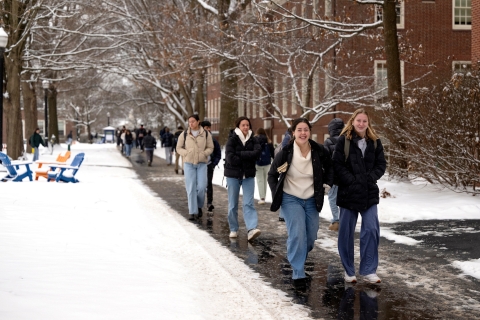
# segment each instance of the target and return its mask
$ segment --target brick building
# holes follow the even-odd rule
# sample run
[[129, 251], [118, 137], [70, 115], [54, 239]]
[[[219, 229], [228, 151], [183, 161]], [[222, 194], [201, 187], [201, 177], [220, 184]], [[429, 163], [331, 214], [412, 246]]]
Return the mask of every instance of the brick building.
[[[472, 61], [480, 60], [480, 26], [474, 22], [480, 19], [480, 1], [460, 0], [408, 0], [397, 5], [397, 25], [401, 55], [401, 64], [402, 82], [407, 86], [425, 85], [421, 79], [426, 73], [445, 74], [467, 70], [472, 67]], [[371, 87], [376, 91], [386, 87], [386, 62], [382, 51], [383, 43], [378, 36], [382, 28], [369, 32], [369, 37], [356, 37], [342, 43], [342, 50], [325, 57], [327, 69], [335, 71], [335, 78], [350, 76], [365, 76], [363, 86]], [[312, 18], [315, 11], [319, 16], [334, 18], [338, 16], [349, 17], [352, 22], [371, 23], [382, 19], [382, 10], [371, 5], [363, 5], [347, 0], [311, 0], [295, 1], [280, 1], [296, 14]], [[250, 118], [254, 129], [264, 126], [275, 144], [280, 142], [287, 128], [278, 118], [273, 118], [265, 110], [265, 103], [257, 99], [260, 93], [258, 88], [253, 87], [246, 94], [248, 101], [239, 101], [238, 115], [245, 115]], [[213, 67], [207, 71], [207, 117], [212, 123], [214, 132], [219, 130], [219, 117], [221, 105], [220, 76], [217, 68]], [[332, 118], [337, 117], [348, 119], [348, 115], [340, 112], [353, 110], [354, 106], [342, 102], [334, 107], [337, 113], [322, 116], [314, 125], [312, 138], [321, 143], [328, 137], [327, 125]], [[309, 107], [317, 105], [326, 99], [335, 82], [319, 72], [314, 77], [311, 93], [313, 97]], [[276, 103], [285, 117], [295, 119], [301, 115], [302, 109], [294, 103], [295, 97], [292, 90], [292, 95], [286, 94], [277, 98]], [[293, 86], [284, 79], [277, 77], [275, 81], [275, 90]], [[303, 100], [305, 94], [306, 82], [304, 77], [295, 83]], [[381, 102], [387, 92], [383, 91], [375, 98], [377, 103]]]

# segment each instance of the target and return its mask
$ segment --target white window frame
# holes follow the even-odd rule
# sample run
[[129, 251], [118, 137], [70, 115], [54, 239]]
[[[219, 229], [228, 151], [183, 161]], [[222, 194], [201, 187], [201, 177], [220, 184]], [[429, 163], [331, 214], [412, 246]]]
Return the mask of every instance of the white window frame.
[[[405, 27], [405, 2], [404, 0], [402, 1], [396, 5], [396, 10], [397, 8], [400, 12], [396, 15], [399, 16], [400, 20], [397, 24], [397, 29], [404, 29]], [[379, 5], [377, 5], [375, 11], [375, 20], [376, 22], [380, 21], [383, 17], [383, 7]]]
[[[452, 61], [452, 72], [455, 73], [464, 73], [468, 72], [472, 70], [472, 62], [470, 61]], [[462, 65], [462, 67], [461, 68], [457, 68], [458, 65]], [[463, 68], [463, 66], [468, 66], [465, 68]]]
[[[374, 63], [374, 67], [375, 87], [375, 91], [378, 91], [379, 89], [377, 72], [378, 70], [378, 64], [381, 63], [385, 65], [385, 69], [386, 69], [386, 60], [375, 60]], [[403, 89], [404, 81], [404, 61], [400, 61], [401, 83]], [[388, 95], [388, 93], [385, 89], [385, 94], [381, 96], [378, 96], [378, 98], [382, 98]], [[386, 80], [387, 83], [385, 87], [388, 87], [388, 80]], [[385, 72], [385, 76], [387, 75], [386, 70]]]
[[37, 125], [40, 130], [40, 134], [43, 138], [45, 135], [45, 121], [43, 120], [37, 120]]
[[[66, 121], [64, 120], [58, 120], [58, 126], [59, 136], [65, 136], [67, 135], [66, 132]], [[61, 133], [63, 130], [63, 135]], [[61, 128], [62, 127], [64, 128]]]
[[[472, 24], [472, 11], [471, 0], [457, 0], [452, 0], [452, 28], [455, 30], [471, 30]], [[470, 16], [469, 14], [470, 20], [470, 24], [456, 24], [455, 21], [457, 5], [456, 4], [457, 1], [461, 1], [461, 4], [466, 4], [458, 9], [462, 10], [460, 9], [468, 10], [467, 2], [471, 3], [470, 4]], [[468, 16], [467, 14], [464, 18], [465, 18], [469, 17]]]
[[283, 78], [283, 84], [282, 88], [283, 92], [282, 111], [282, 113], [285, 117], [286, 116], [288, 115], [287, 92], [287, 79], [285, 78]]

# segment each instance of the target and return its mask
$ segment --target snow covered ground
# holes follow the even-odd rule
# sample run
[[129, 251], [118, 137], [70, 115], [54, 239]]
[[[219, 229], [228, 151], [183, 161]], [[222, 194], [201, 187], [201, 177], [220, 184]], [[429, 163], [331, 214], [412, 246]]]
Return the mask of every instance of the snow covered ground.
[[[307, 318], [308, 310], [302, 306], [294, 303], [281, 291], [271, 288], [253, 271], [227, 249], [221, 246], [206, 233], [190, 223], [139, 182], [128, 160], [122, 157], [113, 144], [99, 145], [77, 144], [72, 147], [72, 153], [85, 152], [87, 157], [77, 175], [81, 184], [48, 183], [44, 180], [18, 183], [10, 182], [4, 183], [0, 197], [0, 319], [7, 319], [274, 319]], [[380, 188], [386, 188], [394, 197], [381, 200], [379, 211], [381, 223], [391, 223], [421, 219], [480, 219], [480, 202], [477, 197], [454, 193], [424, 183], [408, 184], [381, 180]], [[480, 278], [480, 261], [458, 261], [453, 264], [465, 273]], [[383, 227], [381, 235], [395, 241], [415, 245], [415, 239], [397, 235]], [[223, 170], [217, 167], [213, 182], [222, 185]], [[41, 160], [53, 160], [62, 148], [56, 148], [53, 155], [41, 155]], [[331, 213], [327, 204], [321, 214], [323, 218], [330, 219]], [[158, 148], [154, 153], [164, 158], [164, 149]], [[272, 200], [268, 191], [267, 202]]]

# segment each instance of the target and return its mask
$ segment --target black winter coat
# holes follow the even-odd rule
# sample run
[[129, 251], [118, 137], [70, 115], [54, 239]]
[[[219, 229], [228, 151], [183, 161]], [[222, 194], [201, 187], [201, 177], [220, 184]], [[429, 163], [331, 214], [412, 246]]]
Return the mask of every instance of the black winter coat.
[[[311, 156], [313, 169], [314, 185], [314, 195], [316, 206], [318, 213], [322, 210], [324, 199], [324, 190], [323, 183], [332, 186], [333, 182], [333, 170], [328, 150], [323, 145], [319, 144], [312, 140], [309, 140], [311, 148]], [[283, 187], [285, 178], [293, 158], [294, 147], [293, 142], [286, 145], [275, 157], [268, 174], [268, 183], [272, 193], [273, 200], [270, 209], [272, 211], [277, 211], [281, 206], [283, 195]], [[280, 173], [276, 170], [287, 161], [288, 165], [285, 172]]]
[[256, 136], [255, 137], [260, 145], [261, 147], [261, 154], [263, 149], [264, 144], [267, 144], [270, 154], [271, 157], [269, 165], [270, 163], [271, 165], [271, 161], [274, 157], [274, 152], [275, 148], [274, 148], [273, 144], [268, 142], [268, 139], [266, 135], [261, 134]]
[[384, 175], [386, 168], [386, 161], [384, 155], [384, 150], [379, 138], [377, 141], [377, 147], [375, 148], [373, 140], [368, 139], [364, 157], [357, 143], [361, 139], [352, 131], [352, 139], [350, 143], [349, 156], [346, 162], [344, 150], [345, 144], [345, 136], [340, 136], [336, 145], [333, 157], [333, 163], [335, 174], [339, 179], [337, 199], [337, 205], [344, 208], [359, 212], [364, 211], [373, 205], [379, 204], [379, 189], [376, 182]]
[[332, 156], [335, 149], [335, 145], [337, 141], [340, 134], [344, 127], [344, 123], [342, 119], [338, 118], [334, 118], [336, 119], [332, 119], [328, 125], [328, 129], [330, 137], [325, 140], [324, 145], [328, 150], [330, 152], [330, 156]]
[[244, 146], [239, 136], [235, 132], [234, 130], [231, 130], [225, 149], [225, 156], [226, 158], [224, 170], [224, 176], [231, 178], [235, 178], [239, 179], [255, 177], [256, 171], [256, 161], [261, 153], [261, 147], [257, 140], [252, 134], [246, 142]]

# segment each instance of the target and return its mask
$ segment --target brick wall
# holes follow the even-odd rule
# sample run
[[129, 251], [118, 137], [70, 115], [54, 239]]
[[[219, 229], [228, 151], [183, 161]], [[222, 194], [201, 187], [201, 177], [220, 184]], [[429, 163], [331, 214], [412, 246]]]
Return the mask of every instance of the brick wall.
[[472, 57], [472, 63], [475, 64], [480, 60], [480, 1], [472, 1], [472, 53], [471, 51]]

